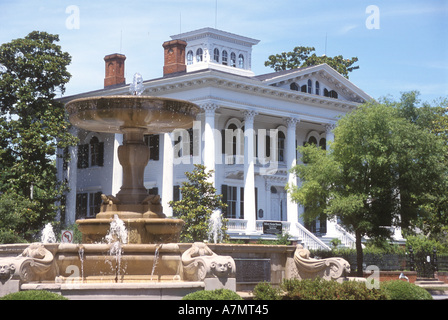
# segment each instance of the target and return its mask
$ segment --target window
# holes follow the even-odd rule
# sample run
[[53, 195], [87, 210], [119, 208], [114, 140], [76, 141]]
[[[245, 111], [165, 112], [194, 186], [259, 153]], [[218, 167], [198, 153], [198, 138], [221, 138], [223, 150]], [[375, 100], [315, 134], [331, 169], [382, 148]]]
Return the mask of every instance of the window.
[[245, 67], [244, 62], [244, 58], [243, 54], [240, 54], [238, 60], [239, 68], [244, 69]]
[[156, 134], [152, 134], [150, 135], [145, 135], [144, 140], [145, 140], [145, 144], [149, 147], [150, 151], [150, 160], [158, 161], [159, 159], [160, 147], [159, 149], [160, 139], [160, 135]]
[[307, 91], [307, 85], [302, 85], [301, 88], [301, 92], [306, 93]]
[[295, 91], [299, 91], [299, 85], [298, 87], [297, 83], [293, 82], [292, 84], [291, 82], [290, 89]]
[[244, 128], [240, 128], [234, 123], [230, 123], [227, 128], [222, 131], [222, 136], [224, 139], [222, 145], [222, 152], [225, 156], [224, 164], [243, 164], [243, 159], [242, 154], [243, 156], [244, 134]]
[[97, 192], [95, 193], [90, 193], [89, 196], [89, 208], [88, 217], [95, 217], [100, 211], [102, 201], [101, 197], [102, 193], [101, 192]]
[[222, 64], [224, 65], [228, 65], [228, 55], [227, 51], [224, 50], [222, 53]]
[[233, 51], [231, 54], [231, 64], [229, 64], [233, 67], [236, 67], [236, 55]]
[[104, 143], [99, 141], [98, 137], [92, 137], [89, 144], [78, 145], [78, 160], [77, 167], [80, 169], [89, 168], [87, 167], [104, 166]]
[[89, 146], [90, 144], [90, 165], [93, 166], [103, 166], [103, 162], [104, 158], [103, 154], [104, 152], [104, 145], [101, 141], [100, 143], [97, 137], [93, 137], [90, 141]]
[[338, 93], [334, 90], [328, 91], [325, 87], [324, 92], [324, 96], [333, 98], [338, 99]]
[[[177, 159], [187, 155], [194, 156], [199, 156], [199, 134], [192, 129], [194, 128], [191, 128], [187, 130], [180, 130], [174, 131], [174, 151], [177, 152]], [[198, 146], [195, 148], [195, 144]]]
[[103, 192], [96, 192], [94, 193], [78, 193], [76, 196], [76, 219], [91, 218], [95, 217], [99, 212], [101, 207], [102, 201], [101, 196]]
[[316, 81], [315, 84], [315, 93], [316, 95], [320, 95], [320, 85], [318, 81]]
[[188, 51], [187, 56], [187, 65], [192, 65], [193, 63], [193, 51], [189, 50], [191, 51]]
[[78, 145], [78, 154], [77, 158], [78, 162], [77, 161], [77, 166], [79, 169], [88, 168], [89, 164], [89, 146], [86, 144], [82, 144], [84, 145]]
[[319, 141], [319, 146], [324, 150], [326, 150], [326, 138], [321, 138]]
[[214, 61], [219, 63], [219, 53], [220, 55], [219, 49], [215, 48], [214, 51]]
[[198, 62], [202, 62], [203, 60], [203, 52], [202, 48], [198, 48], [196, 52], [196, 61]]
[[310, 95], [312, 92], [312, 83], [311, 79], [308, 79], [308, 86], [307, 90], [308, 89], [307, 91]]
[[329, 95], [331, 98], [338, 99], [338, 94], [335, 90], [331, 90], [329, 93]]
[[283, 162], [285, 161], [285, 142], [286, 138], [285, 134], [281, 131], [278, 131], [278, 161]]
[[231, 218], [235, 219], [237, 216], [237, 187], [225, 185], [222, 185], [222, 190], [223, 200], [227, 205], [227, 206], [224, 210], [224, 216], [227, 218]]

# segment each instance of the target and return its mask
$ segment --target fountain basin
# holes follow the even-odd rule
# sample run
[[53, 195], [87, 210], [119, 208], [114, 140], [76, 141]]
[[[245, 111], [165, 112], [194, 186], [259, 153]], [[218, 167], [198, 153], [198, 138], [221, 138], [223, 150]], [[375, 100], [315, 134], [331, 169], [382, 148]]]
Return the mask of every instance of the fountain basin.
[[[163, 243], [178, 242], [180, 233], [185, 222], [181, 219], [159, 218], [123, 218], [128, 234], [128, 244]], [[112, 219], [103, 218], [97, 218], [95, 219], [77, 220], [78, 227], [83, 236], [83, 243], [94, 243], [102, 241], [108, 232], [109, 230]]]
[[147, 96], [102, 96], [76, 99], [71, 101], [66, 104], [66, 109], [69, 115], [69, 121], [74, 125], [85, 130], [97, 132], [118, 133], [124, 133], [123, 128], [142, 128], [145, 134], [166, 133], [178, 128], [181, 129], [187, 129], [192, 127], [192, 122], [200, 110], [198, 106], [187, 101], [166, 98]]

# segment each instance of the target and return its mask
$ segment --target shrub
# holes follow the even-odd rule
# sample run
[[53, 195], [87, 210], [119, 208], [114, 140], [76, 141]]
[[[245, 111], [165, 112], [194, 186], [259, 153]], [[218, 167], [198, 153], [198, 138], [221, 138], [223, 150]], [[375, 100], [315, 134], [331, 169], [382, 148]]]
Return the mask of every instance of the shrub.
[[181, 299], [183, 300], [243, 300], [237, 293], [231, 290], [227, 289], [217, 289], [213, 290], [208, 290], [198, 291], [188, 294]]
[[401, 280], [392, 280], [390, 281], [385, 281], [380, 284], [381, 289], [387, 294], [389, 299], [394, 300], [432, 300], [431, 294], [426, 290], [414, 284], [409, 283]]
[[254, 289], [253, 293], [254, 297], [254, 300], [281, 300], [282, 298], [281, 289], [272, 287], [271, 283], [265, 282], [259, 282]]
[[[388, 297], [382, 290], [368, 289], [364, 282], [348, 281], [341, 283], [334, 281], [328, 281], [320, 278], [314, 279], [306, 279], [302, 280], [296, 279], [289, 279], [282, 281], [281, 290], [272, 288], [269, 283], [259, 283], [254, 291], [254, 300], [277, 300], [282, 298], [285, 300], [386, 300]], [[284, 295], [281, 297], [281, 291], [284, 291]]]
[[13, 293], [8, 294], [2, 297], [0, 297], [0, 300], [68, 300], [67, 298], [61, 295], [47, 291], [43, 290], [31, 290], [27, 291], [21, 291]]

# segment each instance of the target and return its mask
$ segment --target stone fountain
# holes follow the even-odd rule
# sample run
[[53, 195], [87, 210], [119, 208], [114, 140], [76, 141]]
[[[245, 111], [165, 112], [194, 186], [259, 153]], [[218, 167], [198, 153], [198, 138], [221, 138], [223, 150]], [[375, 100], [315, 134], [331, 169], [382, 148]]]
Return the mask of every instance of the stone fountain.
[[[158, 299], [179, 298], [192, 291], [217, 288], [236, 289], [234, 260], [229, 256], [220, 256], [211, 251], [205, 243], [177, 244], [184, 220], [165, 217], [159, 195], [149, 195], [144, 185], [144, 172], [149, 160], [150, 149], [144, 142], [144, 135], [166, 133], [178, 128], [183, 129], [191, 128], [194, 120], [200, 109], [197, 105], [186, 101], [140, 95], [142, 91], [138, 81], [134, 80], [131, 95], [90, 97], [73, 100], [66, 104], [69, 121], [75, 126], [88, 131], [123, 134], [123, 143], [118, 149], [118, 157], [123, 169], [123, 179], [120, 191], [115, 195], [102, 195], [102, 203], [100, 211], [95, 218], [76, 221], [83, 236], [83, 244], [50, 243], [34, 243], [30, 245], [17, 244], [0, 246], [0, 296], [9, 292], [30, 289], [51, 289], [73, 298], [96, 297], [112, 299], [111, 292], [126, 292], [118, 297], [142, 297]], [[123, 236], [111, 233], [114, 225], [121, 225], [127, 234]]]
[[150, 149], [144, 142], [144, 135], [170, 132], [177, 128], [185, 129], [192, 127], [193, 120], [199, 111], [199, 107], [190, 102], [172, 99], [130, 95], [131, 96], [112, 96], [77, 99], [69, 102], [66, 106], [70, 122], [77, 127], [90, 131], [123, 134], [123, 144], [118, 149], [118, 157], [123, 169], [123, 181], [120, 191], [115, 195], [102, 195], [103, 202], [100, 210], [95, 219], [78, 220], [79, 229], [83, 234], [83, 242], [88, 243], [97, 242], [104, 238], [109, 228], [110, 220], [116, 215], [121, 219], [125, 221], [129, 231], [129, 243], [136, 244], [177, 242], [179, 234], [184, 224], [183, 220], [166, 218], [161, 205], [159, 195], [149, 195], [144, 185], [144, 172], [149, 160]]

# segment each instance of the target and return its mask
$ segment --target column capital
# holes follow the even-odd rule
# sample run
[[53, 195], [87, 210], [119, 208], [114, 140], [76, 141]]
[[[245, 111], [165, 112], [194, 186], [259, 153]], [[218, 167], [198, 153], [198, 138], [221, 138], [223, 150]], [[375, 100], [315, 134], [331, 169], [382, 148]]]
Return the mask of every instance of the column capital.
[[243, 113], [245, 121], [253, 121], [255, 116], [258, 115], [258, 112], [254, 110], [244, 110]]
[[330, 122], [325, 124], [324, 125], [326, 133], [331, 133], [336, 127], [336, 123], [334, 122]]
[[205, 104], [201, 104], [200, 107], [205, 113], [207, 115], [213, 115], [215, 112], [219, 107], [217, 104], [213, 103], [203, 103]]
[[298, 118], [293, 117], [289, 118], [284, 118], [283, 120], [287, 125], [288, 129], [290, 127], [295, 127], [300, 121], [300, 119]]

